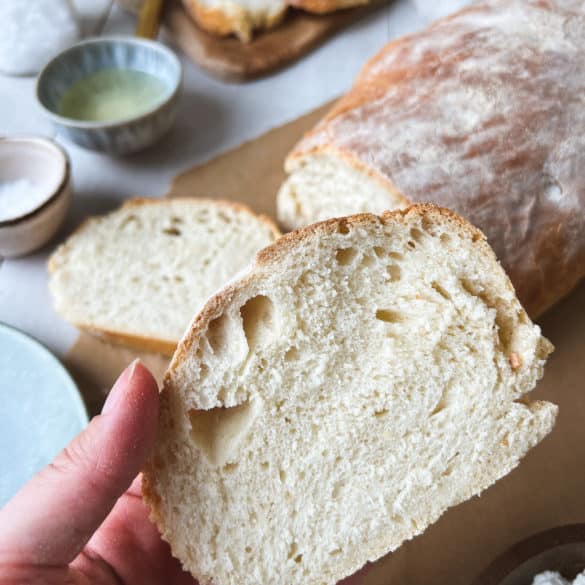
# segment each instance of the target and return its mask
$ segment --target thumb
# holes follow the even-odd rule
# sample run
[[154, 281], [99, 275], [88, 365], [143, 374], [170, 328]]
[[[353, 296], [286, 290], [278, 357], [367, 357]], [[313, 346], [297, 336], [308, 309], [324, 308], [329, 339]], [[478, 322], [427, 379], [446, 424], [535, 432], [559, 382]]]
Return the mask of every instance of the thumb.
[[68, 564], [76, 557], [138, 473], [155, 439], [158, 410], [158, 389], [154, 378], [140, 362], [135, 361], [121, 375], [112, 389], [102, 411], [50, 464], [26, 484], [20, 491], [0, 512], [0, 555], [7, 555], [12, 563], [59, 566]]

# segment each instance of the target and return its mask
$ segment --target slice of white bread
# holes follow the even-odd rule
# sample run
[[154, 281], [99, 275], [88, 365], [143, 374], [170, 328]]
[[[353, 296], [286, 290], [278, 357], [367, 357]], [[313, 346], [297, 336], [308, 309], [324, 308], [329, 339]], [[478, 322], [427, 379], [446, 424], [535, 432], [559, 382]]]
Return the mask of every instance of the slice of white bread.
[[265, 217], [256, 215], [243, 205], [195, 198], [134, 199], [108, 215], [89, 219], [52, 256], [49, 261], [50, 287], [56, 310], [65, 318], [79, 327], [106, 338], [138, 349], [172, 354], [196, 310], [215, 292], [251, 262], [256, 252], [274, 241], [280, 235], [275, 225]]
[[427, 204], [407, 210], [329, 220], [288, 234], [258, 254], [250, 272], [212, 297], [194, 320], [167, 372], [161, 397], [159, 438], [143, 474], [143, 492], [154, 520], [177, 558], [204, 585], [331, 585], [423, 531], [448, 508], [480, 492], [515, 467], [522, 456], [552, 429], [557, 409], [553, 404], [528, 400], [552, 348], [519, 304], [512, 286], [481, 232], [451, 212]]

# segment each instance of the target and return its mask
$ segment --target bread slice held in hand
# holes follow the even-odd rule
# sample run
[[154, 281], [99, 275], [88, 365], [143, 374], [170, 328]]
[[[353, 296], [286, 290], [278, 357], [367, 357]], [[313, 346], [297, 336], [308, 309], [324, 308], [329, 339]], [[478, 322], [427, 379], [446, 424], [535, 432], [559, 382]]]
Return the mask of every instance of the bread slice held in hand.
[[257, 216], [243, 205], [193, 198], [171, 199], [134, 199], [108, 215], [89, 219], [54, 253], [49, 262], [50, 286], [56, 310], [70, 322], [97, 335], [140, 349], [172, 354], [194, 314], [209, 297], [251, 262], [256, 252], [274, 241], [280, 235], [273, 223], [265, 217]]
[[250, 272], [212, 297], [195, 319], [172, 360], [162, 391], [158, 441], [144, 472], [143, 493], [162, 534], [186, 569], [202, 582], [217, 585], [331, 585], [423, 531], [448, 508], [479, 493], [516, 466], [522, 456], [553, 428], [557, 407], [547, 402], [531, 402], [526, 396], [536, 385], [552, 346], [529, 319], [482, 233], [453, 213], [427, 204], [400, 211], [328, 220], [288, 234], [258, 254]]

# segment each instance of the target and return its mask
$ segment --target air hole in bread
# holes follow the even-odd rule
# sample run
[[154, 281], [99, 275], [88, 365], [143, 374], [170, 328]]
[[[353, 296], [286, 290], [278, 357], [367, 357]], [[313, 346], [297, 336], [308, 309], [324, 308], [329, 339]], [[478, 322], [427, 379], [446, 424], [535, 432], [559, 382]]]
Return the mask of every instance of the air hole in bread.
[[332, 556], [338, 556], [342, 554], [342, 550], [341, 548], [337, 548], [329, 552], [329, 555]]
[[170, 219], [172, 223], [176, 224], [180, 224], [184, 223], [182, 218], [180, 218], [176, 216], [172, 216]]
[[336, 253], [336, 258], [337, 262], [341, 265], [349, 265], [354, 259], [358, 253], [356, 249], [351, 247], [349, 248], [338, 249]]
[[178, 283], [180, 283], [184, 281], [183, 277], [179, 275], [175, 275], [174, 277], [174, 281]]
[[459, 451], [457, 451], [450, 459], [445, 469], [441, 474], [443, 477], [447, 477], [451, 475], [455, 468], [455, 461], [459, 455]]
[[229, 319], [225, 314], [209, 322], [207, 333], [207, 340], [214, 354], [218, 354], [221, 353], [227, 342], [227, 328], [229, 324]]
[[483, 289], [481, 284], [472, 280], [465, 278], [460, 279], [461, 286], [468, 294], [477, 298], [487, 306], [495, 310], [495, 322], [497, 327], [497, 331], [501, 349], [507, 353], [510, 349], [514, 329], [518, 325], [507, 315], [502, 308], [506, 306], [506, 302], [500, 298], [493, 298]]
[[292, 542], [289, 548], [288, 557], [289, 561], [291, 559], [295, 561], [293, 562], [300, 563], [302, 560], [302, 554], [298, 553], [298, 546], [296, 542]]
[[452, 239], [450, 235], [446, 233], [442, 233], [440, 236], [440, 241], [444, 244], [448, 244], [451, 240]]
[[245, 550], [246, 554], [251, 554], [252, 552], [252, 548], [250, 546], [246, 546], [244, 550]]
[[376, 261], [373, 255], [365, 255], [362, 259], [362, 265], [366, 267], [370, 267], [374, 265]]
[[281, 468], [279, 471], [279, 477], [280, 481], [284, 483], [286, 479], [286, 474], [285, 470]]
[[409, 240], [407, 243], [407, 247], [412, 250], [416, 248], [416, 244], [413, 240]]
[[191, 428], [191, 434], [194, 443], [212, 465], [221, 466], [236, 455], [238, 447], [248, 434], [255, 420], [262, 410], [262, 401], [256, 397], [236, 406], [230, 407], [218, 407], [207, 410], [190, 409], [188, 415]]
[[295, 361], [299, 359], [299, 353], [298, 348], [297, 348], [293, 346], [289, 348], [286, 352], [284, 356], [284, 360], [287, 362]]
[[381, 259], [382, 258], [385, 256], [385, 249], [382, 247], [378, 246], [374, 246], [373, 249], [374, 252], [377, 257]]
[[404, 255], [402, 253], [398, 252], [391, 252], [387, 255], [389, 255], [389, 257], [397, 261], [400, 261], [404, 259]]
[[233, 463], [228, 463], [224, 464], [222, 468], [222, 472], [227, 473], [231, 473], [235, 472], [238, 467], [238, 463], [236, 462], [231, 462]]
[[265, 470], [269, 469], [269, 463], [266, 461], [265, 461], [261, 463], [261, 467], [264, 471]]
[[272, 301], [267, 297], [263, 295], [258, 295], [250, 299], [241, 307], [240, 311], [245, 335], [250, 352], [254, 350], [271, 337], [272, 331], [274, 324], [274, 307]]
[[429, 216], [425, 215], [424, 215], [421, 221], [421, 229], [430, 235], [435, 235], [435, 226]]
[[388, 279], [393, 282], [399, 281], [402, 275], [402, 271], [400, 267], [396, 264], [391, 264], [386, 267], [386, 271], [388, 276]]
[[390, 412], [386, 409], [381, 409], [383, 410], [376, 411], [374, 412], [374, 416], [377, 418], [386, 418], [389, 413]]
[[433, 281], [431, 285], [434, 290], [441, 295], [444, 299], [449, 300], [451, 300], [451, 295], [447, 292], [445, 288], [435, 281]]
[[135, 215], [129, 215], [121, 222], [119, 230], [123, 230], [128, 229], [137, 228], [141, 226], [141, 222], [139, 218]]
[[410, 236], [414, 242], [419, 242], [423, 239], [424, 235], [422, 231], [419, 229], [414, 227], [410, 229]]
[[527, 407], [531, 406], [532, 402], [528, 395], [523, 395], [513, 401], [516, 404], [521, 405]]
[[404, 316], [397, 311], [386, 309], [380, 309], [376, 311], [376, 319], [388, 323], [398, 323], [404, 321]]
[[177, 228], [172, 226], [162, 229], [163, 233], [173, 236], [181, 236], [181, 231]]
[[448, 405], [445, 394], [443, 394], [443, 395], [431, 413], [431, 417], [438, 414], [446, 409]]

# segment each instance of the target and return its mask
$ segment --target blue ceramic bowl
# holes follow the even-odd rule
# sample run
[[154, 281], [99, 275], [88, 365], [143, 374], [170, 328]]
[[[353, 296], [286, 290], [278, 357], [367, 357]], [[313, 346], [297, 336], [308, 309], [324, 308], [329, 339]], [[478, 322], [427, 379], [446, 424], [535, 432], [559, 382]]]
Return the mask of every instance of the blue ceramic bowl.
[[[86, 148], [117, 154], [125, 154], [138, 151], [152, 144], [170, 129], [175, 119], [182, 76], [181, 63], [172, 51], [159, 43], [142, 39], [119, 37], [105, 37], [81, 42], [59, 54], [44, 67], [37, 80], [37, 98], [40, 105], [56, 126], [58, 133]], [[75, 82], [103, 69], [113, 68], [138, 70], [155, 76], [165, 84], [166, 91], [161, 101], [148, 111], [135, 116], [109, 122], [86, 121], [65, 117], [59, 114], [59, 105], [64, 94]]]

